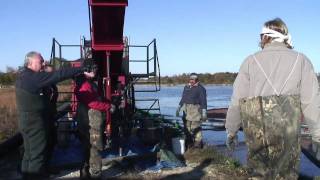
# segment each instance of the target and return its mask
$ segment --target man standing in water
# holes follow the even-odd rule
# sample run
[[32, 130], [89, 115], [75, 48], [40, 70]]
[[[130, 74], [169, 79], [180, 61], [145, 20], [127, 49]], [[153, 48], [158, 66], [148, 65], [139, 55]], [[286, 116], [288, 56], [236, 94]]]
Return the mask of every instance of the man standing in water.
[[184, 88], [181, 100], [178, 108], [176, 112], [176, 116], [179, 116], [180, 111], [183, 110], [183, 116], [184, 130], [186, 137], [186, 144], [187, 148], [192, 147], [201, 148], [203, 145], [202, 138], [201, 125], [201, 121], [206, 120], [207, 118], [207, 107], [206, 90], [199, 82], [197, 74], [191, 73], [188, 84]]
[[260, 34], [262, 50], [254, 54], [247, 57], [241, 66], [237, 77], [234, 83], [234, 89], [226, 120], [227, 140], [227, 146], [233, 149], [237, 141], [237, 132], [242, 124], [246, 139], [246, 143], [248, 147], [248, 159], [247, 164], [250, 170], [252, 177], [264, 179], [298, 179], [300, 155], [300, 122], [302, 115], [310, 127], [313, 141], [318, 144], [320, 136], [320, 124], [318, 121], [320, 117], [320, 103], [318, 82], [312, 65], [310, 61], [304, 54], [294, 51], [291, 41], [291, 37], [285, 24], [281, 19], [277, 18], [265, 23]]

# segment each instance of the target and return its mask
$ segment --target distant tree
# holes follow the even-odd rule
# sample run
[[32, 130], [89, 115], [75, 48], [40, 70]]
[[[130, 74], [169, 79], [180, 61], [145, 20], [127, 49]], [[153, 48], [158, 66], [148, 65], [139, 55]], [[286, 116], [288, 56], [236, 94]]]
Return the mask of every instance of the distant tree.
[[16, 69], [11, 67], [7, 67], [6, 70], [8, 72], [4, 73], [0, 73], [0, 84], [3, 85], [13, 85], [16, 79], [16, 74], [17, 70]]
[[55, 69], [58, 69], [62, 67], [69, 67], [71, 66], [70, 61], [66, 60], [68, 59], [60, 58], [55, 58], [51, 60], [52, 64], [54, 65]]
[[167, 80], [167, 84], [174, 84], [174, 80], [173, 79], [169, 77]]
[[[237, 73], [223, 72], [218, 72], [220, 73], [209, 74], [211, 73], [198, 74], [199, 79], [201, 83], [206, 84], [232, 84], [234, 81], [237, 75]], [[161, 78], [161, 82], [163, 83], [176, 84], [183, 84], [187, 83], [189, 79], [190, 73], [184, 73], [180, 75], [174, 75], [170, 77], [166, 76]]]
[[17, 70], [18, 69], [8, 66], [6, 68], [6, 73], [15, 73]]

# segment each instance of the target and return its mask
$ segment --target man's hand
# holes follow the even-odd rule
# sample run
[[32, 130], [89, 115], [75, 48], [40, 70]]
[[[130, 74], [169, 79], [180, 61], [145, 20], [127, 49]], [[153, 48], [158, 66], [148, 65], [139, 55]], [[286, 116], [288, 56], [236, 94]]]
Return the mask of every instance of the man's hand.
[[227, 139], [226, 144], [228, 149], [232, 151], [234, 151], [235, 148], [238, 144], [238, 138], [237, 134], [229, 133], [227, 135]]
[[208, 119], [207, 116], [207, 110], [206, 109], [202, 109], [201, 118], [202, 121], [206, 121]]
[[176, 117], [179, 117], [181, 109], [181, 106], [179, 105], [176, 111]]
[[95, 73], [93, 72], [84, 72], [85, 77], [88, 78], [94, 78], [95, 77]]
[[112, 114], [113, 113], [116, 111], [116, 106], [112, 104], [111, 105], [111, 106], [109, 110]]

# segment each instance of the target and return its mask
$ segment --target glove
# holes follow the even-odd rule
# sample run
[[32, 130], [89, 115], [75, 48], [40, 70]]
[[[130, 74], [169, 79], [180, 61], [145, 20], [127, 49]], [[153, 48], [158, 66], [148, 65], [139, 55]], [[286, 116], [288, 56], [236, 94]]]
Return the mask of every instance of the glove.
[[207, 110], [206, 109], [202, 109], [201, 119], [202, 121], [206, 121], [207, 119]]
[[226, 144], [228, 149], [232, 151], [234, 151], [235, 148], [238, 144], [238, 138], [237, 134], [228, 133], [227, 138]]
[[93, 72], [84, 72], [85, 77], [90, 79], [95, 77], [95, 73]]
[[116, 109], [116, 106], [112, 104], [111, 105], [111, 106], [109, 110], [111, 113], [114, 113]]
[[181, 105], [180, 107], [179, 105], [176, 111], [176, 117], [179, 117], [181, 109]]
[[312, 140], [312, 150], [316, 156], [316, 159], [319, 160], [320, 160], [320, 140], [319, 139], [317, 140]]

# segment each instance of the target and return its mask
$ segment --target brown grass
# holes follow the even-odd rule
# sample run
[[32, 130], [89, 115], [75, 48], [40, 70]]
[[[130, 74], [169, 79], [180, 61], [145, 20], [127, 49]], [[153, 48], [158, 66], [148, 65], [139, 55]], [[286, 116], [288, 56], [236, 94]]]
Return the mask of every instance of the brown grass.
[[206, 146], [202, 149], [190, 149], [185, 153], [183, 157], [185, 160], [187, 165], [186, 167], [163, 170], [159, 172], [143, 172], [145, 173], [136, 172], [133, 170], [131, 171], [127, 169], [125, 173], [119, 177], [113, 179], [147, 179], [145, 180], [154, 179], [168, 180], [185, 179], [227, 179], [231, 180], [236, 179], [248, 179], [247, 170], [243, 167], [236, 161], [230, 158], [225, 156], [219, 152], [212, 146]]
[[[13, 135], [18, 132], [18, 126], [17, 115], [16, 102], [15, 89], [13, 88], [9, 88], [7, 89], [0, 89], [0, 143], [7, 139]], [[62, 86], [58, 86], [59, 91], [67, 92], [71, 91], [71, 89], [69, 85], [64, 85]], [[71, 97], [71, 95], [69, 94], [62, 94], [64, 95], [59, 95], [58, 101], [59, 100], [65, 100]]]
[[16, 106], [16, 102], [15, 92], [13, 88], [8, 88], [10, 89], [0, 89], [0, 142], [1, 142], [9, 137], [10, 137], [16, 133], [18, 128], [17, 117]]
[[[62, 86], [58, 86], [58, 91], [61, 92], [71, 92], [72, 90], [71, 85], [60, 85]], [[71, 94], [61, 93], [63, 94], [60, 94], [58, 98], [58, 102], [61, 101], [70, 100], [71, 96]]]

